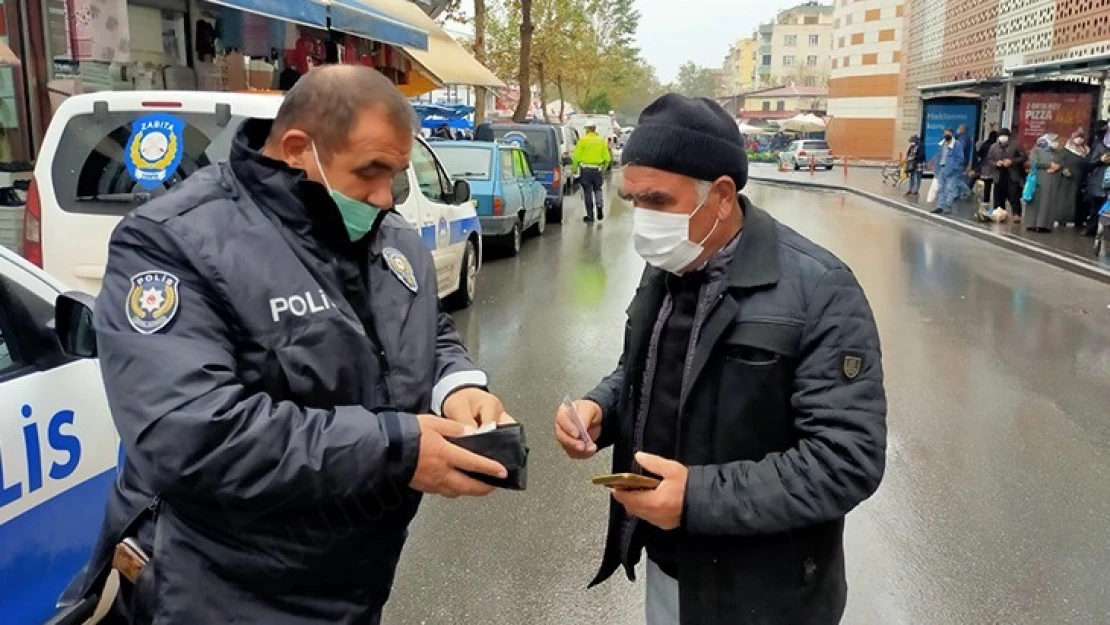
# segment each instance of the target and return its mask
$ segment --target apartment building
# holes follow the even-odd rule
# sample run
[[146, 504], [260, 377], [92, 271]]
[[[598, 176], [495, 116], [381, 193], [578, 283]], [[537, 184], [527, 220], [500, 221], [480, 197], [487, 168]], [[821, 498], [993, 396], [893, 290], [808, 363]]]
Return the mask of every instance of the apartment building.
[[724, 95], [734, 95], [751, 91], [756, 87], [757, 56], [760, 44], [757, 34], [751, 37], [739, 40], [731, 48], [725, 59], [722, 67], [724, 75], [723, 82]]
[[[768, 77], [771, 85], [781, 85], [793, 82], [799, 86], [818, 87], [827, 85], [831, 64], [832, 39], [834, 28], [833, 6], [810, 1], [780, 12], [772, 25], [772, 39]], [[761, 63], [769, 59], [763, 57]]]
[[829, 84], [829, 123], [826, 136], [835, 153], [868, 159], [890, 159], [896, 152], [896, 138], [901, 103], [905, 0], [836, 0], [833, 16], [834, 27], [832, 61]]

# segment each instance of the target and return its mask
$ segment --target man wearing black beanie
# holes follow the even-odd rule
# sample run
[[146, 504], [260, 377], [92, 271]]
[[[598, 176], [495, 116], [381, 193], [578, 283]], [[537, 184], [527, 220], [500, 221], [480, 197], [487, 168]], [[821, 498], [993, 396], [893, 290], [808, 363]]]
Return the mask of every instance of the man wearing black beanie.
[[647, 550], [647, 625], [832, 625], [840, 621], [846, 600], [843, 540], [844, 516], [877, 489], [885, 468], [886, 408], [879, 337], [868, 301], [850, 269], [830, 253], [775, 220], [739, 193], [747, 181], [747, 161], [737, 123], [712, 100], [667, 94], [646, 108], [624, 151], [622, 197], [634, 204], [633, 245], [648, 263], [624, 325], [624, 351], [615, 370], [573, 407], [588, 439], [565, 407], [556, 414], [556, 436], [570, 458], [585, 459], [612, 445], [614, 473], [637, 472], [660, 480], [651, 490], [613, 490], [608, 538], [601, 568], [592, 585], [603, 582], [622, 566], [631, 580], [643, 551]]

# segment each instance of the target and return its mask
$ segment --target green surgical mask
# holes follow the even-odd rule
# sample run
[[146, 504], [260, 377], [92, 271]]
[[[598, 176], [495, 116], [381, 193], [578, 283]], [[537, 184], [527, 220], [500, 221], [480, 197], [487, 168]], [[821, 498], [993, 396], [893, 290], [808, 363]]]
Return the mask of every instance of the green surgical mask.
[[368, 234], [382, 209], [370, 204], [352, 199], [332, 188], [325, 174], [314, 143], [312, 147], [316, 164], [331, 197], [339, 210], [351, 241], [358, 241]]

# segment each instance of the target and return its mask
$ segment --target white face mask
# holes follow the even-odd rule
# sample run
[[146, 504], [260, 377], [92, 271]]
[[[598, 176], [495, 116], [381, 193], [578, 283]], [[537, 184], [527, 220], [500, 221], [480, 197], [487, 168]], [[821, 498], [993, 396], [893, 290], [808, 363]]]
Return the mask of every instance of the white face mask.
[[719, 219], [715, 221], [713, 228], [700, 243], [694, 243], [689, 238], [689, 229], [692, 218], [705, 204], [707, 197], [691, 214], [667, 213], [638, 207], [634, 207], [633, 237], [635, 250], [647, 263], [670, 273], [677, 274], [691, 266], [704, 252], [704, 243], [712, 236], [719, 224]]
[[1009, 140], [1009, 136], [1001, 136], [997, 139], [999, 143], [1004, 146], [1008, 144]]

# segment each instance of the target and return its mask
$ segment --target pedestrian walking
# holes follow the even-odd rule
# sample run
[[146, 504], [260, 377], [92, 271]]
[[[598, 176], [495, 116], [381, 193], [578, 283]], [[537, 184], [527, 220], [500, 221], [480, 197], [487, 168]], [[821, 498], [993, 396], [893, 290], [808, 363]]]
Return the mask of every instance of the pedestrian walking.
[[747, 181], [747, 162], [735, 121], [714, 100], [667, 94], [648, 106], [624, 151], [622, 196], [634, 202], [633, 244], [648, 264], [624, 322], [624, 351], [615, 370], [573, 407], [594, 445], [584, 440], [566, 407], [556, 414], [556, 437], [570, 458], [591, 458], [600, 448], [613, 447], [613, 471], [642, 473], [662, 480], [653, 490], [614, 490], [603, 562], [591, 586], [603, 582], [622, 567], [630, 580], [646, 548], [646, 622], [650, 625], [832, 625], [840, 622], [846, 599], [843, 535], [845, 515], [876, 490], [885, 468], [886, 407], [879, 337], [865, 294], [849, 268], [827, 251], [779, 223], [740, 193]]
[[1051, 232], [1061, 212], [1059, 208], [1063, 203], [1062, 170], [1059, 137], [1053, 132], [1040, 137], [1030, 155], [1031, 175], [1035, 172], [1036, 184], [1032, 199], [1025, 204], [1025, 222], [1027, 230], [1042, 233]]
[[1012, 140], [1012, 131], [1008, 128], [1004, 128], [999, 131], [998, 141], [989, 149], [986, 165], [990, 168], [993, 178], [993, 208], [1005, 210], [1008, 204], [1015, 222], [1020, 222], [1023, 214], [1021, 198], [1025, 177], [1024, 168], [1026, 157], [1018, 144]]
[[415, 119], [408, 101], [380, 72], [358, 66], [328, 66], [310, 71], [289, 91], [274, 121], [248, 120], [238, 129], [228, 162], [207, 167], [123, 219], [114, 232], [95, 318], [100, 367], [125, 455], [91, 564], [76, 582], [82, 597], [99, 590], [108, 575], [115, 546], [127, 538], [150, 558], [133, 584], [124, 580], [113, 608], [114, 622], [187, 625], [224, 623], [289, 624], [378, 624], [421, 493], [483, 496], [493, 489], [463, 472], [503, 477], [505, 468], [448, 442], [474, 426], [504, 419], [501, 402], [485, 390], [487, 378], [465, 351], [450, 317], [439, 310], [434, 261], [417, 232], [392, 207], [392, 180], [409, 165]]
[[1083, 190], [1090, 167], [1089, 159], [1090, 149], [1086, 142], [1085, 130], [1079, 129], [1072, 134], [1061, 153], [1062, 176], [1060, 197], [1056, 220], [1061, 224], [1073, 223], [1078, 231], [1085, 220], [1087, 211]]
[[968, 128], [966, 124], [961, 124], [956, 131], [955, 138], [961, 149], [965, 171], [957, 180], [958, 190], [957, 199], [962, 201], [970, 199], [972, 195], [972, 188], [974, 171], [973, 166], [975, 155], [975, 144], [974, 139], [970, 136]]
[[976, 151], [976, 157], [973, 166], [974, 176], [983, 182], [983, 191], [981, 203], [988, 206], [991, 203], [995, 171], [996, 167], [990, 162], [989, 157], [990, 150], [994, 146], [998, 139], [999, 135], [997, 131], [992, 130], [987, 137], [979, 146]]
[[924, 146], [921, 145], [919, 136], [915, 134], [910, 137], [909, 144], [906, 155], [906, 169], [909, 180], [908, 188], [905, 194], [907, 196], [919, 196], [924, 166], [926, 160]]
[[939, 185], [937, 203], [937, 207], [932, 213], [937, 214], [951, 214], [953, 206], [961, 192], [961, 182], [965, 177], [965, 162], [964, 151], [961, 144], [955, 138], [951, 128], [945, 130], [944, 138], [939, 144], [938, 154], [934, 156], [936, 178]]
[[1089, 156], [1089, 171], [1085, 188], [1087, 212], [1083, 233], [1088, 236], [1095, 236], [1098, 226], [1098, 217], [1107, 199], [1108, 192], [1104, 184], [1107, 178], [1107, 172], [1110, 167], [1110, 132], [1107, 127], [1107, 122], [1101, 121], [1096, 127], [1096, 131], [1092, 142], [1093, 148]]
[[597, 133], [596, 125], [588, 125], [585, 133], [577, 142], [572, 159], [572, 170], [576, 175], [583, 190], [586, 214], [583, 220], [588, 223], [593, 222], [596, 216], [598, 220], [604, 220], [604, 172], [608, 169], [611, 162], [611, 155], [609, 143]]

